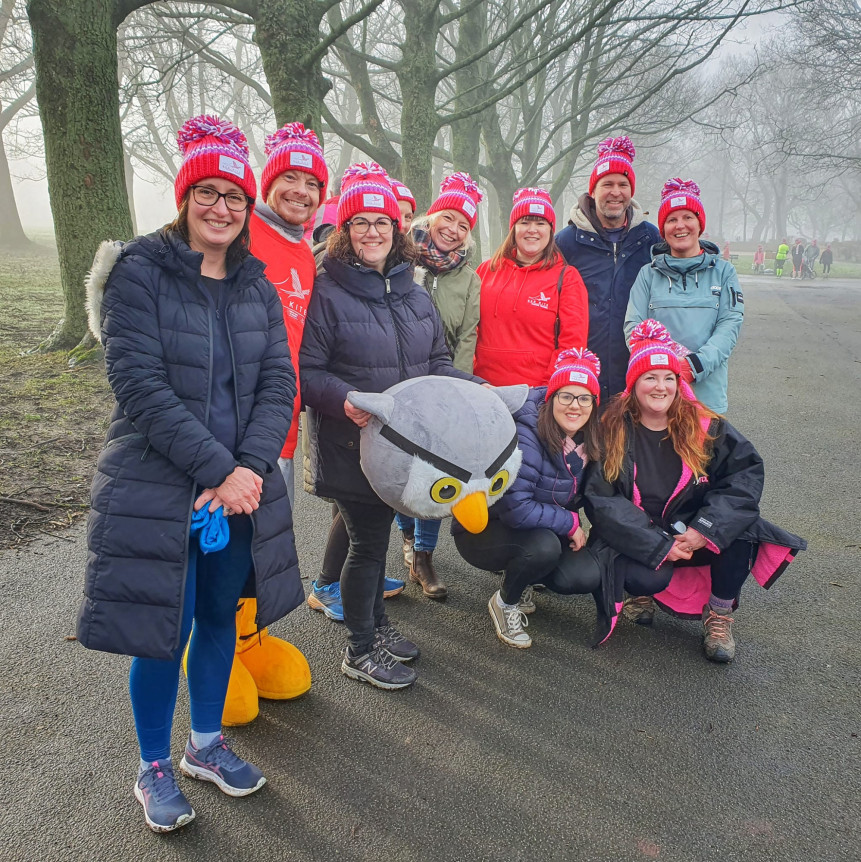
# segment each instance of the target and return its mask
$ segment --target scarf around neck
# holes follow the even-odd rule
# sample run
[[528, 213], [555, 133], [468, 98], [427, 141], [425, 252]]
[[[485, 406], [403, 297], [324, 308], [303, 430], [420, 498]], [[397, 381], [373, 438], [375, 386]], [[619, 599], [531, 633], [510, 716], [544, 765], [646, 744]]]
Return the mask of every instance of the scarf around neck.
[[436, 275], [455, 270], [466, 260], [467, 254], [466, 250], [462, 247], [449, 252], [443, 252], [436, 247], [426, 230], [414, 227], [412, 231], [414, 241], [419, 250], [421, 263], [432, 273]]

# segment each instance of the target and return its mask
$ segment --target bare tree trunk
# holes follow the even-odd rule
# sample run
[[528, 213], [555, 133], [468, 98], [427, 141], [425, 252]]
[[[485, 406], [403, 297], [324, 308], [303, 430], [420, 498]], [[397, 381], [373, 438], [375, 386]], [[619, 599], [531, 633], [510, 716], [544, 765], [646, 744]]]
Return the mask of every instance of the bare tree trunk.
[[65, 314], [52, 335], [43, 345], [44, 349], [72, 349], [87, 333], [83, 279], [100, 240], [129, 238], [133, 232], [124, 176], [117, 79], [117, 3], [112, 0], [29, 0], [28, 14], [33, 35], [37, 94], [43, 130], [50, 199], [57, 241]]
[[5, 147], [0, 134], [0, 247], [8, 249], [23, 249], [33, 245], [24, 232], [15, 200]]

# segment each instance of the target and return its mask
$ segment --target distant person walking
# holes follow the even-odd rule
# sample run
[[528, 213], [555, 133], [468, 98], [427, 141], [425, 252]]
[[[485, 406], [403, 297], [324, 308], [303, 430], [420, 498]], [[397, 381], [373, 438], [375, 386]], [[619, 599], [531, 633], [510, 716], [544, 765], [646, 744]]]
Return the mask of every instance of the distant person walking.
[[784, 238], [778, 247], [775, 257], [775, 275], [778, 277], [782, 277], [786, 262], [790, 252], [789, 246], [786, 238]]
[[[624, 318], [631, 288], [642, 266], [649, 263], [651, 246], [661, 240], [657, 227], [646, 221], [642, 209], [634, 199], [636, 176], [632, 165], [636, 150], [628, 136], [604, 139], [598, 146], [598, 156], [589, 180], [588, 193], [581, 195], [576, 206], [571, 210], [569, 224], [556, 236], [558, 247], [567, 262], [578, 270], [587, 289], [589, 306], [589, 349], [601, 358], [601, 402], [606, 405], [614, 394], [624, 389], [629, 355], [624, 333]], [[579, 346], [572, 342], [563, 342], [567, 346]]]
[[755, 273], [762, 273], [764, 270], [765, 253], [762, 245], [760, 244], [754, 254], [752, 271]]
[[791, 252], [791, 258], [793, 266], [793, 272], [791, 277], [794, 279], [802, 277], [802, 269], [805, 249], [802, 238], [797, 238]]
[[820, 262], [822, 266], [822, 271], [825, 276], [828, 276], [833, 262], [833, 253], [830, 242], [828, 243], [820, 258]]

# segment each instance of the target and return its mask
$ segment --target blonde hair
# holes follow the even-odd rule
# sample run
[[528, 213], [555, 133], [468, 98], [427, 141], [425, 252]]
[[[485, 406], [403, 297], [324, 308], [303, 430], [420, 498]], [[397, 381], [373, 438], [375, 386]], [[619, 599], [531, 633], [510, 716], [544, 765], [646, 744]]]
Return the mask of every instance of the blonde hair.
[[[441, 214], [450, 210], [441, 210], [432, 214], [427, 214], [413, 218], [410, 230], [418, 228], [430, 232], [438, 218]], [[471, 228], [462, 244], [456, 250], [461, 249], [467, 253], [475, 247], [475, 241]], [[451, 211], [458, 212], [456, 209]]]

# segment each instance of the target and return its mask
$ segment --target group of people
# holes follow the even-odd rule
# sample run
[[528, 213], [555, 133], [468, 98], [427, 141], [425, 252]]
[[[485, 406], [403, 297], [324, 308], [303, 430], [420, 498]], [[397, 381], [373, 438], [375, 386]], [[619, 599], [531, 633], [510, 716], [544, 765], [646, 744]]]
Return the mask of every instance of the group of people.
[[[813, 239], [809, 245], [805, 247], [803, 239], [797, 237], [791, 249], [785, 237], [779, 245], [775, 257], [775, 276], [782, 277], [784, 269], [792, 268], [790, 278], [795, 279], [814, 278], [817, 260], [821, 263], [823, 275], [829, 276], [833, 261], [833, 250], [829, 242], [824, 250], [820, 250], [817, 239]], [[754, 256], [754, 272], [764, 272], [764, 252], [760, 244]]]
[[[237, 755], [222, 734], [222, 716], [238, 638], [264, 644], [265, 628], [305, 600], [291, 527], [298, 417], [303, 409], [304, 487], [333, 506], [321, 573], [311, 583], [307, 603], [346, 625], [348, 644], [339, 661], [344, 675], [389, 690], [412, 685], [420, 649], [389, 620], [384, 599], [405, 589], [405, 581], [385, 575], [393, 518], [401, 531], [409, 577], [431, 600], [444, 598], [449, 590], [433, 563], [441, 522], [406, 517], [381, 500], [361, 470], [360, 433], [372, 416], [349, 401], [354, 392], [378, 393], [411, 378], [436, 374], [491, 388], [526, 383], [530, 392], [515, 417], [522, 467], [477, 534], [453, 524], [454, 544], [467, 563], [503, 576], [487, 605], [498, 638], [514, 648], [532, 646], [526, 627], [535, 584], [562, 594], [592, 594], [597, 610], [596, 644], [611, 635], [620, 614], [641, 625], [651, 624], [659, 607], [702, 620], [705, 655], [718, 663], [734, 659], [733, 610], [748, 574], [768, 585], [805, 544], [758, 517], [764, 464], [752, 445], [720, 415], [727, 410], [727, 364], [743, 321], [744, 298], [733, 267], [704, 239], [705, 211], [695, 182], [672, 179], [663, 187], [657, 227], [647, 222], [635, 200], [634, 148], [627, 136], [602, 142], [588, 185], [559, 233], [552, 199], [542, 188], [523, 188], [514, 195], [507, 236], [490, 258], [474, 268], [470, 256], [482, 193], [468, 174], [446, 176], [438, 196], [420, 219], [410, 190], [371, 161], [348, 168], [335, 200], [326, 196], [330, 176], [317, 136], [295, 122], [267, 137], [259, 202], [245, 136], [230, 123], [208, 115], [189, 120], [177, 134], [183, 161], [175, 183], [177, 216], [158, 232], [108, 247], [89, 277], [91, 326], [104, 343], [107, 372], [116, 403], [93, 485], [87, 572], [77, 636], [86, 647], [133, 655], [129, 686], [141, 757], [133, 791], [154, 831], [172, 831], [196, 816], [174, 776], [169, 742], [185, 645], [192, 728], [178, 769], [238, 797], [255, 792], [266, 782], [260, 770]], [[305, 230], [321, 213], [334, 223], [316, 262]]]

